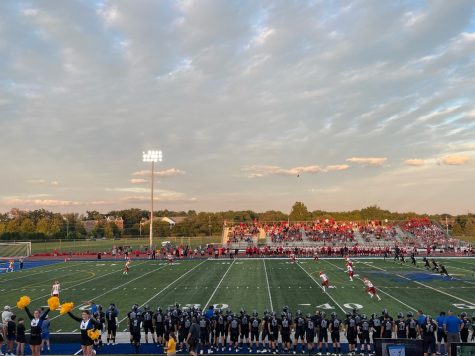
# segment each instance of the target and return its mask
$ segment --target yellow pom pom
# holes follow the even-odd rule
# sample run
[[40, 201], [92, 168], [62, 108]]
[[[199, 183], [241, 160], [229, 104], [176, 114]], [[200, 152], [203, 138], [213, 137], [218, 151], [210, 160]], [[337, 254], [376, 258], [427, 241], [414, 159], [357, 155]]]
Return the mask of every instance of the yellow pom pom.
[[60, 314], [62, 315], [67, 313], [74, 309], [74, 303], [70, 302], [66, 303], [64, 303], [61, 305]]
[[59, 307], [60, 303], [59, 298], [55, 296], [53, 296], [49, 298], [47, 302], [50, 309], [51, 310], [55, 310]]
[[96, 329], [93, 330], [91, 329], [87, 331], [88, 336], [93, 340], [97, 340], [100, 336], [100, 331]]
[[17, 307], [20, 309], [23, 309], [30, 304], [31, 300], [28, 296], [22, 296], [17, 303]]

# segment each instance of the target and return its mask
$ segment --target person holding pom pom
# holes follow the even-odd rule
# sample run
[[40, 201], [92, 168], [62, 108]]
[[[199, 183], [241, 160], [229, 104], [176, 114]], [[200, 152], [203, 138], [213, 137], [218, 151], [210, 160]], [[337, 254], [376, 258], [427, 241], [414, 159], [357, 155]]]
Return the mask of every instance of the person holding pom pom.
[[93, 356], [93, 349], [94, 341], [99, 337], [100, 333], [99, 329], [101, 326], [100, 322], [91, 317], [90, 312], [86, 310], [82, 312], [81, 318], [77, 317], [69, 311], [67, 312], [70, 317], [80, 323], [81, 337], [81, 348], [84, 356]]
[[28, 306], [30, 303], [30, 298], [26, 296], [22, 296], [17, 303], [17, 308], [25, 310], [30, 320], [30, 331], [29, 344], [32, 351], [32, 356], [39, 356], [41, 349], [40, 349], [42, 341], [41, 338], [41, 332], [42, 324], [51, 309], [48, 308], [42, 312], [38, 309], [34, 310], [33, 315], [28, 308]]

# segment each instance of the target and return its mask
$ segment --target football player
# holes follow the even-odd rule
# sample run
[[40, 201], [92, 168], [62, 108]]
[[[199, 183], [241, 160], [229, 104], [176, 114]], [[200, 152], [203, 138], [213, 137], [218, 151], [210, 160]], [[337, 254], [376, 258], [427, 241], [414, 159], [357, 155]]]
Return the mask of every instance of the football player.
[[178, 351], [184, 351], [186, 348], [186, 344], [185, 342], [191, 326], [191, 320], [189, 316], [188, 312], [185, 312], [181, 315], [180, 320], [178, 338], [178, 339], [180, 343], [180, 350]]
[[116, 337], [118, 322], [118, 311], [114, 303], [110, 304], [108, 309], [106, 313], [107, 333], [107, 343], [109, 346], [112, 342], [112, 345], [116, 345]]
[[[315, 321], [311, 314], [309, 313], [308, 312], [305, 322], [305, 331], [307, 346], [307, 352], [310, 354], [313, 350], [314, 345], [315, 333], [316, 328]], [[302, 353], [306, 352], [305, 351], [303, 347]]]
[[281, 315], [282, 316], [281, 323], [281, 332], [282, 346], [285, 353], [289, 352], [289, 351], [291, 347], [291, 330], [292, 322], [290, 318], [289, 320], [288, 314], [284, 310]]
[[463, 312], [460, 314], [460, 318], [462, 322], [460, 332], [460, 336], [461, 342], [466, 343], [467, 343], [470, 329], [472, 328], [472, 324], [467, 315], [467, 313]]
[[376, 289], [369, 279], [366, 277], [364, 277], [363, 280], [365, 287], [365, 292], [369, 294], [372, 299], [375, 295], [377, 297], [378, 301], [381, 301], [381, 299], [377, 293]]
[[398, 315], [398, 319], [396, 323], [397, 337], [399, 339], [403, 339], [407, 338], [407, 330], [406, 319], [405, 321], [403, 312], [399, 312]]
[[319, 274], [322, 281], [322, 286], [323, 292], [326, 292], [326, 288], [335, 288], [334, 286], [329, 284], [329, 280], [326, 274], [322, 271], [321, 270]]
[[250, 350], [249, 329], [250, 331], [250, 319], [249, 315], [247, 315], [244, 309], [241, 309], [240, 314], [240, 343], [239, 348], [242, 349], [244, 343], [246, 343], [248, 347], [248, 350]]
[[127, 275], [130, 267], [130, 263], [131, 263], [130, 259], [131, 258], [127, 259], [125, 264], [123, 274], [126, 275]]
[[424, 356], [428, 356], [430, 352], [430, 354], [434, 356], [436, 355], [436, 347], [435, 349], [436, 339], [435, 335], [437, 328], [437, 326], [429, 314], [426, 318], [426, 322], [422, 326], [422, 334], [423, 346]]
[[157, 337], [157, 341], [159, 345], [163, 345], [163, 339], [165, 331], [164, 322], [164, 316], [160, 307], [158, 307], [155, 314], [154, 315], [155, 329]]
[[388, 314], [384, 314], [384, 319], [382, 323], [381, 336], [381, 338], [392, 338], [392, 335], [394, 327], [394, 323], [390, 318]]
[[200, 341], [201, 347], [200, 354], [204, 354], [204, 349], [207, 348], [208, 355], [209, 354], [214, 352], [210, 349], [209, 333], [210, 323], [208, 319], [207, 319], [203, 316], [201, 316], [198, 323], [200, 328]]
[[304, 338], [305, 334], [305, 320], [301, 311], [297, 309], [297, 315], [294, 321], [295, 331], [294, 337], [294, 341], [293, 354], [296, 354], [297, 349], [299, 341], [300, 339], [302, 343], [302, 349], [305, 342]]
[[229, 350], [230, 352], [233, 346], [234, 346], [235, 350], [235, 352], [239, 352], [238, 345], [240, 323], [236, 313], [234, 314], [228, 326], [228, 332], [230, 336], [229, 346]]
[[417, 267], [417, 263], [415, 258], [415, 254], [413, 251], [411, 254], [411, 263], [415, 266]]
[[416, 339], [418, 335], [417, 334], [417, 322], [414, 318], [414, 316], [412, 312], [411, 311], [407, 313], [406, 323], [406, 327], [407, 333], [409, 339]]
[[332, 319], [330, 323], [331, 341], [332, 339], [333, 352], [339, 354], [341, 353], [340, 336], [340, 330], [342, 326], [342, 323], [335, 312], [331, 312], [331, 317]]
[[60, 288], [60, 284], [58, 280], [55, 280], [52, 286], [51, 292], [51, 296], [54, 296], [59, 298]]
[[371, 325], [369, 321], [367, 319], [366, 315], [363, 314], [361, 317], [361, 322], [358, 326], [358, 332], [360, 336], [360, 342], [361, 346], [360, 349], [360, 353], [366, 353], [364, 350], [367, 349], [367, 353], [369, 354], [371, 353], [371, 349], [370, 336]]
[[[225, 317], [222, 312], [223, 311], [218, 311], [218, 316], [217, 314], [214, 321], [215, 333], [215, 338], [214, 342], [215, 348], [216, 349], [218, 350], [218, 346], [219, 347], [225, 348], [226, 341], [225, 336], [225, 327], [226, 321]], [[222, 350], [220, 349], [219, 349], [220, 352]]]
[[319, 329], [318, 340], [319, 340], [318, 347], [318, 355], [322, 355], [322, 349], [323, 341], [325, 344], [325, 349], [328, 354], [328, 330], [330, 322], [329, 321], [325, 316], [325, 312], [321, 312], [320, 317], [319, 324], [317, 325]]
[[443, 264], [440, 264], [440, 269], [439, 273], [442, 275], [446, 275], [448, 277], [452, 278], [448, 273], [448, 272], [446, 268]]
[[345, 272], [347, 272], [349, 277], [350, 281], [353, 281], [354, 271], [352, 265], [351, 265], [347, 263], [346, 268], [347, 268]]
[[143, 326], [145, 334], [145, 340], [148, 345], [148, 334], [150, 331], [152, 338], [152, 340], [154, 344], [156, 343], [155, 332], [153, 324], [154, 314], [152, 310], [150, 310], [149, 306], [145, 305], [144, 309], [143, 320]]
[[355, 351], [356, 340], [357, 332], [357, 325], [355, 320], [352, 314], [351, 313], [347, 313], [347, 317], [345, 321], [345, 333], [348, 341], [349, 353], [354, 353]]
[[279, 327], [279, 321], [277, 317], [275, 312], [271, 312], [271, 317], [268, 324], [269, 330], [268, 328], [269, 337], [270, 347], [273, 353], [276, 354], [277, 349], [278, 345]]
[[258, 349], [259, 337], [259, 327], [261, 323], [261, 320], [259, 319], [257, 311], [254, 310], [250, 319], [250, 342], [253, 342], [257, 353], [261, 350]]

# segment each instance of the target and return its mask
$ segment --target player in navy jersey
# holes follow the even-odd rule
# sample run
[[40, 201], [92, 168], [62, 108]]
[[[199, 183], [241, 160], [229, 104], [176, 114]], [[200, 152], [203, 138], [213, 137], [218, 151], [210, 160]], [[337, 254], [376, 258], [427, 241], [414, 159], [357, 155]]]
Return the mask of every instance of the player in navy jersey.
[[258, 346], [259, 340], [259, 329], [261, 322], [261, 320], [259, 319], [257, 311], [253, 311], [252, 315], [250, 319], [250, 342], [254, 343], [255, 348], [257, 353], [258, 352], [259, 352]]
[[[306, 318], [305, 329], [306, 338], [307, 348], [308, 353], [311, 353], [314, 347], [315, 331], [316, 331], [315, 318], [309, 313], [308, 313]], [[304, 352], [304, 350], [301, 351]]]
[[305, 319], [302, 314], [302, 313], [299, 309], [296, 314], [296, 318], [294, 320], [294, 329], [295, 327], [294, 342], [293, 352], [295, 355], [298, 347], [299, 340], [300, 341], [301, 339], [302, 344], [302, 348], [304, 347], [305, 339]]
[[159, 344], [163, 345], [164, 333], [165, 333], [164, 320], [164, 316], [161, 308], [159, 307], [158, 306], [156, 313], [154, 314], [155, 332], [156, 330], [157, 340], [158, 344]]
[[264, 313], [264, 315], [262, 321], [262, 332], [261, 336], [262, 348], [261, 352], [263, 353], [267, 352], [267, 348], [266, 339], [268, 340], [268, 326], [270, 318], [269, 312], [266, 310]]
[[328, 353], [328, 330], [330, 322], [326, 317], [325, 313], [321, 311], [321, 317], [318, 325], [319, 331], [318, 340], [319, 338], [318, 348], [320, 355], [323, 351], [322, 347], [324, 342], [326, 352]]
[[340, 336], [340, 331], [342, 326], [342, 322], [338, 317], [337, 313], [332, 311], [331, 315], [330, 328], [329, 327], [330, 332], [333, 350], [333, 352], [338, 354], [341, 353]]
[[238, 346], [239, 335], [240, 329], [240, 321], [237, 315], [238, 314], [234, 314], [231, 319], [228, 325], [228, 332], [230, 337], [229, 346], [229, 350], [230, 352], [233, 346], [236, 352], [238, 352], [239, 351]]
[[401, 312], [399, 312], [398, 315], [398, 319], [395, 326], [396, 328], [396, 332], [398, 340], [399, 339], [403, 339], [407, 338], [407, 332], [406, 321], [404, 318], [404, 314]]
[[180, 347], [179, 352], [183, 351], [186, 349], [185, 342], [189, 332], [192, 323], [190, 318], [188, 312], [184, 312], [181, 316], [180, 318], [179, 329], [179, 334], [178, 332], [179, 338], [178, 338], [180, 345]]
[[436, 336], [435, 336], [437, 329], [437, 325], [428, 314], [426, 318], [426, 322], [421, 326], [422, 334], [423, 346], [424, 356], [428, 356], [430, 352], [430, 354], [434, 356], [436, 355]]
[[200, 340], [201, 348], [200, 353], [203, 354], [205, 347], [208, 351], [209, 354], [213, 352], [210, 347], [209, 335], [210, 327], [210, 321], [203, 316], [201, 316], [198, 322], [198, 324], [200, 328]]
[[145, 305], [144, 309], [143, 318], [143, 326], [145, 334], [145, 342], [147, 343], [149, 342], [148, 335], [149, 331], [151, 334], [152, 340], [154, 344], [156, 343], [155, 332], [154, 325], [153, 327], [154, 314], [153, 312], [148, 305]]
[[281, 315], [281, 328], [280, 333], [281, 331], [282, 347], [284, 352], [286, 353], [290, 350], [291, 346], [291, 331], [292, 323], [290, 319], [288, 318], [287, 314], [284, 310]]
[[407, 315], [406, 322], [406, 326], [407, 334], [409, 339], [416, 339], [418, 335], [417, 334], [417, 322], [414, 318], [413, 316], [414, 316], [412, 312], [408, 312]]
[[390, 319], [388, 314], [385, 314], [384, 319], [382, 323], [381, 337], [384, 338], [392, 338], [392, 334], [394, 327], [394, 322]]
[[217, 314], [214, 319], [215, 338], [214, 342], [215, 348], [218, 349], [219, 345], [224, 348], [226, 343], [225, 334], [226, 336], [225, 329], [226, 323], [226, 319], [222, 312], [223, 311], [218, 311]]
[[116, 337], [118, 322], [118, 311], [115, 305], [116, 304], [110, 304], [108, 309], [105, 314], [106, 323], [107, 325], [107, 344], [110, 345], [110, 344], [115, 345], [116, 343]]
[[367, 319], [366, 315], [362, 315], [361, 320], [361, 321], [358, 327], [358, 331], [360, 335], [360, 353], [366, 353], [365, 349], [366, 349], [368, 354], [371, 353], [370, 330], [371, 332], [371, 322]]
[[356, 339], [357, 333], [357, 325], [355, 320], [352, 314], [351, 313], [347, 313], [347, 317], [344, 324], [345, 324], [345, 331], [349, 346], [349, 352], [355, 352]]
[[275, 312], [272, 312], [271, 317], [268, 324], [268, 331], [269, 337], [270, 347], [273, 353], [275, 354], [277, 349], [278, 344], [279, 328], [279, 323], [280, 323], [277, 317]]
[[243, 308], [240, 312], [240, 341], [239, 348], [242, 349], [244, 343], [246, 343], [248, 347], [248, 351], [250, 348], [250, 342], [249, 338], [250, 326], [250, 319], [249, 314], [248, 316]]

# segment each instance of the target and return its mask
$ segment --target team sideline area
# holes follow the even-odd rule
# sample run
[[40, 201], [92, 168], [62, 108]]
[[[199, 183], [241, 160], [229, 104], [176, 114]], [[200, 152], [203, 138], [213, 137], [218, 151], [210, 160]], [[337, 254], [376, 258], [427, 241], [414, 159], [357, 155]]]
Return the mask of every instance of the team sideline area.
[[[202, 309], [204, 313], [211, 304], [217, 310], [222, 310], [224, 316], [236, 314], [240, 316], [242, 310], [251, 317], [254, 310], [258, 313], [258, 318], [263, 320], [265, 311], [276, 312], [276, 318], [280, 319], [285, 305], [295, 320], [299, 310], [305, 319], [309, 313], [313, 318], [317, 310], [325, 313], [327, 320], [334, 312], [343, 322], [355, 308], [360, 315], [365, 314], [370, 320], [372, 313], [380, 317], [384, 308], [395, 320], [401, 311], [405, 316], [410, 312], [416, 316], [418, 309], [435, 318], [442, 311], [454, 310], [454, 314], [467, 313], [470, 318], [475, 311], [475, 260], [471, 258], [441, 258], [437, 261], [445, 266], [450, 276], [443, 275], [425, 267], [420, 258], [415, 266], [409, 262], [402, 263], [391, 258], [353, 258], [354, 277], [351, 282], [347, 272], [347, 261], [341, 258], [300, 258], [294, 262], [288, 258], [245, 258], [227, 259], [211, 259], [179, 260], [171, 264], [163, 260], [132, 260], [128, 274], [124, 274], [124, 261], [71, 261], [40, 265], [28, 261], [24, 263], [35, 267], [0, 275], [1, 305], [9, 305], [16, 316], [28, 320], [26, 313], [15, 306], [17, 301], [23, 294], [31, 298], [30, 309], [46, 307], [53, 282], [58, 280], [61, 284], [60, 301], [75, 303], [73, 314], [80, 315], [80, 310], [90, 309], [92, 305], [102, 305], [104, 312], [112, 302], [118, 310], [119, 333], [116, 346], [104, 346], [98, 353], [127, 353], [135, 351], [128, 343], [127, 314], [135, 303], [143, 311], [146, 306], [154, 313], [160, 307], [164, 315], [178, 305], [182, 311]], [[51, 333], [79, 333], [79, 322], [55, 310], [49, 313]], [[69, 353], [71, 348], [79, 349], [79, 340], [75, 345], [61, 345], [53, 343], [51, 354]], [[161, 352], [161, 347], [146, 344], [142, 330], [140, 353]], [[366, 276], [374, 285], [381, 300], [366, 293], [363, 280]], [[328, 277], [330, 287], [323, 291], [321, 271]], [[342, 331], [342, 353], [347, 351], [346, 338]], [[256, 348], [243, 347], [239, 352], [257, 352]], [[232, 350], [225, 349], [218, 352], [236, 352], [233, 345]], [[106, 335], [102, 334], [102, 339], [106, 345]], [[331, 347], [324, 351], [334, 352]], [[320, 351], [315, 347], [314, 352]]]

